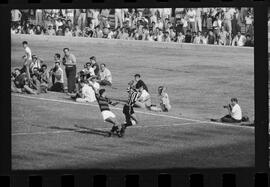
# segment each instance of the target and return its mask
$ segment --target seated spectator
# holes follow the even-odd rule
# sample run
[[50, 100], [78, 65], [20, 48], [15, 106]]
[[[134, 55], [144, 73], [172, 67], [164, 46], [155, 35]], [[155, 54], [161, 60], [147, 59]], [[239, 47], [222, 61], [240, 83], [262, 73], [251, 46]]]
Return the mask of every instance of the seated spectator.
[[171, 42], [170, 35], [169, 37], [169, 32], [165, 31], [163, 41], [166, 42]]
[[241, 108], [238, 103], [238, 99], [236, 98], [231, 98], [231, 103], [223, 107], [227, 109], [228, 109], [229, 114], [225, 116], [220, 119], [211, 119], [211, 121], [214, 121], [228, 123], [238, 123], [242, 121], [242, 112]]
[[168, 112], [171, 108], [171, 107], [168, 94], [164, 91], [166, 91], [166, 88], [163, 86], [159, 86], [158, 91], [158, 93], [160, 101], [160, 106], [162, 111], [164, 112]]
[[215, 44], [216, 38], [213, 32], [210, 30], [207, 37], [207, 44], [213, 44], [211, 45]]
[[176, 41], [176, 33], [174, 31], [173, 27], [171, 26], [169, 30], [169, 36], [171, 41]]
[[189, 30], [187, 30], [185, 37], [185, 43], [191, 43], [192, 42], [192, 38], [191, 31]]
[[185, 41], [185, 37], [182, 32], [179, 32], [177, 35], [177, 42], [179, 43], [183, 43]]
[[[73, 36], [78, 37], [83, 36], [83, 34], [78, 25], [76, 25], [74, 30], [73, 31]], [[85, 28], [86, 28], [86, 27], [85, 26]]]
[[163, 41], [163, 36], [164, 38], [162, 30], [158, 27], [156, 28], [157, 30], [156, 41], [161, 42]]
[[136, 107], [150, 109], [151, 105], [152, 106], [151, 102], [151, 98], [149, 93], [145, 90], [143, 85], [141, 84], [137, 85], [136, 84], [136, 89], [138, 89], [141, 93], [141, 94], [137, 101], [136, 101], [134, 106]]
[[101, 86], [108, 86], [106, 85], [111, 86], [112, 84], [112, 76], [110, 71], [103, 62], [101, 65], [100, 63], [100, 80], [97, 82], [99, 82]]
[[90, 78], [88, 82], [90, 84], [88, 85], [92, 87], [96, 90], [99, 90], [100, 89], [100, 85], [97, 81], [97, 76], [94, 76]]
[[16, 68], [12, 74], [11, 79], [11, 92], [20, 93], [24, 92], [23, 91], [23, 90], [27, 77], [26, 73], [21, 73], [20, 69], [18, 68]]
[[69, 27], [66, 27], [65, 30], [64, 36], [71, 37], [72, 36], [72, 32], [70, 31]]
[[38, 80], [38, 76], [35, 74], [34, 73], [32, 77], [29, 81], [29, 87], [30, 89], [25, 88], [27, 89], [25, 90], [31, 94], [40, 94], [41, 92], [40, 81]]
[[51, 91], [60, 92], [64, 92], [64, 75], [63, 71], [60, 66], [60, 62], [55, 62], [55, 71], [51, 71], [51, 74], [55, 77], [55, 81], [52, 86], [49, 90]]
[[92, 87], [90, 87], [87, 83], [87, 81], [83, 80], [80, 81], [81, 91], [80, 96], [75, 97], [77, 103], [78, 102], [84, 103], [87, 102], [92, 102], [96, 101], [95, 92]]
[[43, 31], [40, 25], [37, 25], [34, 30], [34, 33], [37, 35], [43, 35]]
[[201, 44], [202, 43], [201, 38], [201, 33], [199, 32], [198, 31], [195, 35], [194, 39], [193, 40], [193, 44]]
[[238, 32], [236, 36], [234, 38], [232, 42], [232, 46], [244, 46], [246, 41], [246, 37], [244, 35], [243, 36], [241, 32]]
[[52, 36], [56, 35], [55, 29], [53, 29], [53, 25], [49, 25], [47, 31], [46, 30], [46, 35]]
[[102, 29], [101, 31], [99, 24], [98, 27], [97, 25], [93, 34], [93, 38], [102, 38], [103, 36], [103, 34]]
[[87, 62], [85, 65], [85, 67], [84, 72], [88, 75], [90, 75], [87, 77], [91, 78], [89, 77], [95, 76], [95, 72], [92, 66], [91, 67], [91, 62]]
[[248, 35], [250, 34], [246, 35], [246, 39], [245, 44], [244, 46], [251, 47], [255, 46], [254, 45], [253, 41], [251, 39], [250, 35]]
[[47, 69], [47, 65], [45, 64], [44, 63], [41, 67], [40, 80], [41, 93], [42, 92], [44, 91], [46, 94], [50, 80], [49, 79], [49, 71]]
[[56, 35], [59, 36], [64, 36], [63, 30], [62, 27], [59, 27], [57, 31], [56, 30]]
[[29, 65], [30, 74], [33, 73], [34, 68], [37, 68], [38, 70], [38, 72], [41, 68], [41, 64], [42, 64], [44, 60], [41, 58], [35, 55], [32, 55], [32, 61]]

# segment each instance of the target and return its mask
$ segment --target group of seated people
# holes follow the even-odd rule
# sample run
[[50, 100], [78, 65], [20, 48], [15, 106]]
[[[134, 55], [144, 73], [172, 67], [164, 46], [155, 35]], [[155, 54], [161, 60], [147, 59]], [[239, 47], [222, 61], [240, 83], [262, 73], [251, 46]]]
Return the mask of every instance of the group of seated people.
[[[11, 91], [17, 93], [23, 93], [34, 94], [47, 93], [47, 91], [61, 92], [65, 92], [64, 81], [64, 72], [61, 66], [61, 56], [58, 52], [54, 56], [54, 66], [49, 70], [43, 59], [35, 55], [32, 55], [32, 62], [28, 65], [30, 77], [28, 77], [25, 64], [22, 68], [15, 68], [11, 74]], [[83, 79], [86, 82], [92, 82], [97, 88], [99, 85], [106, 86], [111, 86], [112, 78], [110, 70], [106, 68], [106, 66], [104, 63], [99, 66], [94, 60], [94, 63], [90, 62], [86, 63], [83, 70], [79, 71], [76, 77], [77, 87], [77, 93], [87, 90], [82, 82]], [[95, 101], [94, 96], [89, 100], [90, 102]], [[23, 60], [27, 57], [23, 56]], [[79, 98], [78, 101], [82, 101]], [[90, 58], [96, 58], [92, 57]]]

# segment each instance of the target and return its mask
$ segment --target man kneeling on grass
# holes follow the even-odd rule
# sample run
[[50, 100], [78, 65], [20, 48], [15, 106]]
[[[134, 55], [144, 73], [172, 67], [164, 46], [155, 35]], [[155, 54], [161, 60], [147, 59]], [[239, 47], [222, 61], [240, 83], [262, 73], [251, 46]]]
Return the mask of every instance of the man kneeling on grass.
[[238, 103], [238, 99], [236, 98], [231, 98], [231, 103], [225, 106], [222, 107], [229, 109], [228, 110], [229, 114], [225, 116], [220, 119], [211, 119], [211, 121], [214, 121], [228, 123], [240, 123], [242, 120], [242, 113], [241, 108]]

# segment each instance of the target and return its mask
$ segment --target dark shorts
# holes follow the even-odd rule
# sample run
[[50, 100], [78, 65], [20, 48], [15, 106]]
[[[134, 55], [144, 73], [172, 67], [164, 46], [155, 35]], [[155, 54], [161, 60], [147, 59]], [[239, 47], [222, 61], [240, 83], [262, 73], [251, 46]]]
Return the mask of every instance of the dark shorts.
[[131, 119], [131, 115], [135, 113], [134, 112], [133, 107], [128, 105], [124, 105], [123, 110], [123, 112], [125, 116], [126, 124], [128, 125], [132, 125]]
[[230, 115], [227, 115], [221, 118], [221, 122], [228, 123], [240, 123], [241, 121], [242, 120], [237, 120], [231, 117]]

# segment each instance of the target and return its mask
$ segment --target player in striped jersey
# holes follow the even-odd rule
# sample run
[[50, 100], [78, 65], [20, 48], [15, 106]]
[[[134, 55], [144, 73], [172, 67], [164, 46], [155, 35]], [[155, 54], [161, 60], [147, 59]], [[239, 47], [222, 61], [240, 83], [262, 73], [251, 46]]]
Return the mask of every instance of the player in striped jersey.
[[106, 91], [105, 89], [101, 89], [98, 91], [96, 90], [92, 84], [90, 84], [95, 91], [96, 98], [99, 105], [100, 110], [104, 121], [109, 123], [113, 124], [113, 126], [111, 130], [111, 134], [112, 133], [116, 132], [119, 136], [120, 128], [118, 126], [119, 123], [117, 122], [115, 114], [110, 111], [109, 104], [113, 105], [114, 107], [117, 103], [118, 105], [118, 102], [113, 103], [110, 99], [106, 97]]
[[123, 109], [123, 113], [125, 116], [125, 120], [127, 121], [123, 124], [122, 125], [120, 132], [123, 135], [127, 126], [131, 126], [139, 123], [138, 122], [138, 121], [135, 114], [133, 107], [136, 101], [137, 101], [141, 94], [140, 90], [144, 89], [143, 88], [142, 85], [139, 89], [135, 89], [135, 88], [130, 86], [127, 90], [128, 90], [129, 96], [128, 100], [126, 104], [124, 104]]

